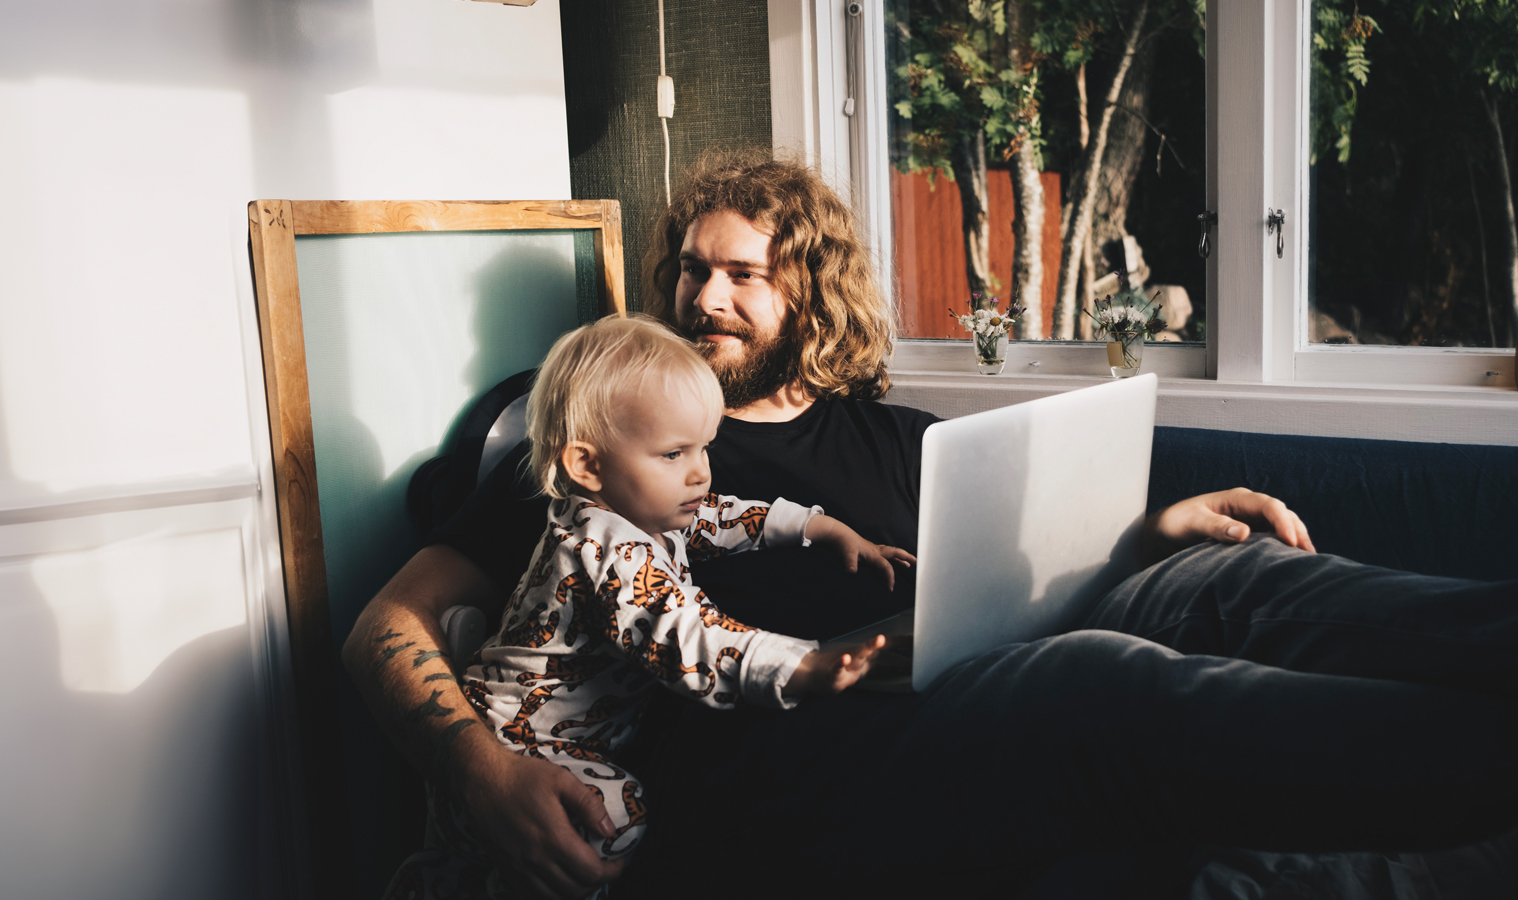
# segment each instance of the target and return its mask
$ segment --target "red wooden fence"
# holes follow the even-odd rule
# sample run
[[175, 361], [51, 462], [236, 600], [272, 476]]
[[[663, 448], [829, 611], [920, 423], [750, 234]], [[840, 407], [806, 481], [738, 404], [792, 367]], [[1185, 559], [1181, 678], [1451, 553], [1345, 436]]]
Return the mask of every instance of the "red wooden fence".
[[[930, 188], [926, 173], [908, 174], [892, 171], [891, 186], [894, 246], [902, 336], [920, 338], [965, 338], [967, 333], [949, 316], [949, 309], [967, 312], [969, 294], [961, 220], [961, 207], [957, 184], [940, 175]], [[991, 228], [990, 254], [992, 274], [1001, 281], [1002, 309], [1011, 293], [1014, 244], [1011, 228], [1015, 206], [1009, 170], [993, 170], [988, 173], [989, 213]], [[1043, 337], [1050, 336], [1060, 257], [1060, 174], [1048, 172], [1041, 174], [1046, 201], [1043, 235], [1044, 279], [1042, 293]]]

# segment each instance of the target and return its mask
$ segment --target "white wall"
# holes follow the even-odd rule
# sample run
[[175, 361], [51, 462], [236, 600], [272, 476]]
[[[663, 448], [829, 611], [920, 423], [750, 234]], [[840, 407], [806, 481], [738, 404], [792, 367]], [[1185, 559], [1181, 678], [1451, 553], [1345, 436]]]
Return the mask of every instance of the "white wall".
[[271, 483], [246, 238], [245, 204], [252, 199], [550, 199], [570, 196], [558, 12], [555, 0], [526, 9], [449, 0], [7, 0], [0, 13], [0, 367], [0, 767], [0, 896], [77, 898], [287, 896], [300, 890], [284, 867], [299, 842], [279, 793], [288, 787], [278, 758], [281, 596], [275, 526], [257, 485]]

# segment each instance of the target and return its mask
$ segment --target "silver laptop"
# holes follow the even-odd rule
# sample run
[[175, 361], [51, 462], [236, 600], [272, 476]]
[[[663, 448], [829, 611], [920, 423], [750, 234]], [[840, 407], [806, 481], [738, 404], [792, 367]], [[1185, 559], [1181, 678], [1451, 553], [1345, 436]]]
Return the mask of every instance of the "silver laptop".
[[[1140, 534], [1145, 512], [1158, 380], [1150, 374], [934, 424], [923, 438], [915, 610], [841, 637], [837, 641], [859, 640], [873, 633], [912, 634], [910, 687], [920, 691], [953, 666], [1009, 643], [1030, 641], [1070, 630], [1096, 600], [1138, 568]], [[906, 689], [904, 672], [893, 680], [887, 669], [861, 686]]]

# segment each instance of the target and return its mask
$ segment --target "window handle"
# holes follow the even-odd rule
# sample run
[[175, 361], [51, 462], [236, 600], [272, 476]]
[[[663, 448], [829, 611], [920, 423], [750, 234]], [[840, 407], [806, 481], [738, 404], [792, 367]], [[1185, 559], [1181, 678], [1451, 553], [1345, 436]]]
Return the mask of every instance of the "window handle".
[[1199, 257], [1206, 259], [1210, 256], [1210, 228], [1217, 220], [1217, 213], [1212, 211], [1205, 211], [1197, 215], [1200, 231], [1200, 239], [1198, 247]]
[[1276, 237], [1276, 250], [1278, 258], [1282, 258], [1284, 253], [1284, 233], [1285, 215], [1284, 210], [1268, 209], [1267, 224], [1267, 234], [1274, 233]]

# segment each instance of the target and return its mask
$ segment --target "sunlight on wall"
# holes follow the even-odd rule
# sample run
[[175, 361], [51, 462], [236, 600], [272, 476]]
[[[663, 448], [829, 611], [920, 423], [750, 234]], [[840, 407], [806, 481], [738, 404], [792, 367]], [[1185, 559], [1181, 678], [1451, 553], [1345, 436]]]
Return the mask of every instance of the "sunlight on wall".
[[240, 346], [236, 304], [231, 303], [234, 242], [230, 214], [253, 195], [248, 103], [238, 92], [43, 79], [27, 84], [0, 84], [0, 116], [6, 136], [0, 143], [0, 236], [0, 408], [14, 476], [55, 491], [211, 472], [248, 464], [250, 437], [241, 357], [227, 350]]
[[126, 693], [141, 685], [171, 653], [199, 637], [246, 622], [246, 611], [242, 535], [236, 528], [190, 534], [150, 537], [113, 543], [97, 550], [44, 556], [31, 563], [31, 575], [58, 623], [63, 686], [70, 690], [91, 692]]
[[[331, 96], [328, 102], [335, 175], [340, 199], [567, 199], [569, 176], [562, 95], [490, 95], [408, 88], [364, 87]], [[538, 137], [554, 136], [548, 147]]]

